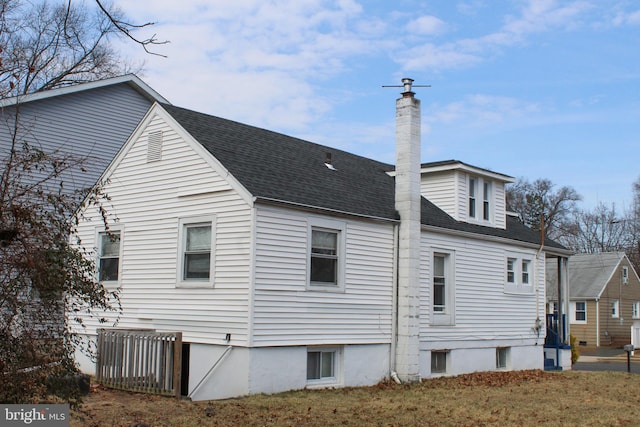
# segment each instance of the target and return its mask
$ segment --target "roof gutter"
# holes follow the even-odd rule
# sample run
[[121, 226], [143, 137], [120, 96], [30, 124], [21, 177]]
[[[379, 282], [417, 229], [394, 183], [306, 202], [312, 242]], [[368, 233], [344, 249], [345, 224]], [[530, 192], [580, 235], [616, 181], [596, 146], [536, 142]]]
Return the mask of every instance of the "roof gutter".
[[[507, 243], [512, 244], [516, 242], [522, 247], [538, 250], [541, 244], [525, 242], [520, 240], [511, 239], [504, 237], [482, 234], [465, 231], [455, 230], [447, 228], [428, 225], [423, 224], [421, 228], [424, 231], [436, 232], [455, 236], [468, 238], [469, 237], [473, 237], [477, 239], [480, 234], [485, 240], [500, 243]], [[555, 256], [569, 256], [574, 254], [574, 252], [566, 249], [554, 248], [546, 246], [545, 249], [546, 253]]]

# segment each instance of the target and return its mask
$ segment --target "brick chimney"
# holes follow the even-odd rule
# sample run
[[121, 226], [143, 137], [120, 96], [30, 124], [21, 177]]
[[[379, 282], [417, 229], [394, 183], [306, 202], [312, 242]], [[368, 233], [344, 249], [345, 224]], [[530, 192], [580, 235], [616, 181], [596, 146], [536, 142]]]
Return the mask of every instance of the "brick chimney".
[[420, 302], [419, 298], [420, 240], [421, 221], [420, 168], [421, 163], [420, 150], [420, 102], [412, 91], [413, 79], [405, 78], [402, 80], [404, 91], [401, 98], [396, 100], [396, 160], [395, 183], [395, 206], [400, 216], [398, 252], [397, 338], [395, 360], [395, 370], [401, 380], [405, 382], [420, 381], [419, 366], [419, 318]]

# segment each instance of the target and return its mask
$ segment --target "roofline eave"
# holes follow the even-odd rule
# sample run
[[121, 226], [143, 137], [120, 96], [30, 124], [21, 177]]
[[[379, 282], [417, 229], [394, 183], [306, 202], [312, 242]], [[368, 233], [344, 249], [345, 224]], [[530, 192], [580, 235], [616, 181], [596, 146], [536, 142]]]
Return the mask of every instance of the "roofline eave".
[[395, 219], [351, 212], [334, 209], [318, 206], [311, 205], [261, 196], [253, 196], [254, 203], [262, 203], [270, 205], [278, 205], [292, 207], [302, 210], [314, 212], [336, 214], [342, 216], [347, 216], [367, 219], [377, 221], [394, 223], [399, 223], [400, 219]]

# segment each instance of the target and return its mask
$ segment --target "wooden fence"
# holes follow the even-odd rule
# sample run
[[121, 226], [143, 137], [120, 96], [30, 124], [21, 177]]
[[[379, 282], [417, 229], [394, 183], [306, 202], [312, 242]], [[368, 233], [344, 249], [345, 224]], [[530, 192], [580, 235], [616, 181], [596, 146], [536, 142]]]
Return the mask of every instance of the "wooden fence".
[[108, 387], [136, 391], [180, 397], [181, 387], [182, 345], [182, 332], [163, 333], [152, 330], [110, 329], [98, 329], [96, 377], [98, 382]]

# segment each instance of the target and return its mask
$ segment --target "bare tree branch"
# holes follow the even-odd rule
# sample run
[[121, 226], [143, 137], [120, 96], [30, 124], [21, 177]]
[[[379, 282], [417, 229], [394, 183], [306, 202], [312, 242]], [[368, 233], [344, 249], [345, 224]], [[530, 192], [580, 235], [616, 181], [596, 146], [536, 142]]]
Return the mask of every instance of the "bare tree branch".
[[167, 57], [166, 56], [149, 50], [148, 46], [153, 45], [160, 45], [170, 43], [167, 41], [158, 41], [155, 34], [149, 38], [145, 39], [139, 39], [134, 36], [131, 31], [133, 29], [138, 29], [154, 25], [154, 22], [149, 22], [142, 24], [132, 24], [121, 20], [115, 17], [110, 11], [105, 8], [100, 0], [95, 0], [101, 10], [106, 15], [116, 28], [133, 41], [141, 45], [146, 53], [163, 57]]

